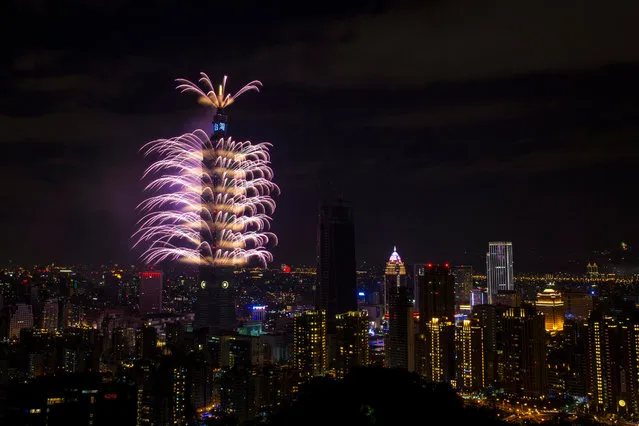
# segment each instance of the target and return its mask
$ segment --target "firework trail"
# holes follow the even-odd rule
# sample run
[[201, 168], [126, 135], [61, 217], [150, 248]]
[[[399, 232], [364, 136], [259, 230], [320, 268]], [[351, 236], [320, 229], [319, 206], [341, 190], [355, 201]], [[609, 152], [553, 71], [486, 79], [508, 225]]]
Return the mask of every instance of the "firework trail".
[[[136, 241], [134, 246], [146, 246], [140, 259], [152, 265], [169, 260], [179, 260], [199, 265], [222, 266], [243, 266], [253, 259], [264, 265], [273, 260], [267, 247], [278, 243], [275, 234], [268, 232], [272, 215], [276, 206], [271, 194], [279, 194], [279, 187], [272, 182], [273, 172], [270, 166], [269, 143], [236, 142], [230, 138], [209, 137], [202, 129], [178, 137], [154, 140], [144, 145], [140, 150], [148, 157], [158, 158], [144, 172], [142, 179], [151, 179], [144, 189], [150, 196], [137, 206], [143, 217], [138, 222], [138, 229], [133, 236]], [[249, 83], [233, 95], [225, 93], [226, 75], [217, 94], [213, 91], [211, 81], [205, 73], [200, 80], [210, 91], [205, 92], [192, 82], [177, 78], [179, 91], [197, 93], [200, 102], [216, 108], [218, 112], [229, 105], [245, 91], [258, 90], [259, 80]]]

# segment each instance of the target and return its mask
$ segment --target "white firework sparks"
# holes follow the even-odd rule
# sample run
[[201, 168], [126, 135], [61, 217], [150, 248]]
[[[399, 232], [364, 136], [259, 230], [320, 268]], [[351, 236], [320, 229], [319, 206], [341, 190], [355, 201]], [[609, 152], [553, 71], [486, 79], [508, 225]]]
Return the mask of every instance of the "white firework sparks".
[[[253, 259], [264, 265], [274, 260], [267, 247], [277, 243], [277, 237], [269, 231], [271, 218], [276, 206], [271, 194], [279, 193], [279, 187], [272, 182], [273, 172], [270, 166], [269, 143], [237, 142], [228, 137], [213, 141], [202, 129], [178, 137], [151, 141], [142, 147], [144, 155], [159, 158], [145, 170], [143, 177], [151, 180], [144, 190], [152, 194], [137, 207], [144, 214], [138, 223], [134, 246], [146, 246], [140, 258], [150, 265], [169, 260], [179, 260], [200, 265], [223, 266], [243, 266]], [[252, 81], [233, 96], [223, 96], [223, 86], [218, 104], [211, 100], [211, 105], [219, 109], [229, 105], [236, 96], [257, 86]], [[180, 80], [179, 89], [197, 87], [192, 83]], [[210, 81], [202, 72], [206, 82], [211, 86]]]

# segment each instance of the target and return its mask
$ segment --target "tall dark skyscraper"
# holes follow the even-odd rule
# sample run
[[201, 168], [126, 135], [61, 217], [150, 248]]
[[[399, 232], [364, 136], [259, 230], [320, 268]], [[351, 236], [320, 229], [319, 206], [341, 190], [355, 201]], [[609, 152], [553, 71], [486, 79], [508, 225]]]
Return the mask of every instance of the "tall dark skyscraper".
[[426, 329], [426, 325], [430, 322], [432, 318], [444, 318], [451, 321], [454, 319], [455, 305], [454, 291], [455, 287], [454, 277], [449, 264], [441, 265], [427, 264], [424, 270], [424, 275], [418, 277], [419, 306], [420, 324], [420, 331]]
[[[214, 332], [232, 330], [236, 327], [235, 294], [234, 289], [235, 283], [232, 267], [220, 267], [206, 264], [199, 267], [199, 286], [195, 308], [195, 326], [200, 329], [205, 327]], [[219, 108], [213, 119], [213, 132], [210, 138], [216, 140], [226, 137], [228, 118]], [[210, 220], [211, 213], [207, 204], [212, 203], [213, 192], [204, 192], [202, 198], [202, 210], [201, 214], [204, 221]], [[212, 173], [203, 178], [203, 184], [215, 187], [221, 183], [217, 181], [223, 178], [218, 174]], [[202, 241], [212, 241], [213, 247], [218, 239], [218, 235], [212, 235], [210, 228], [202, 229]], [[212, 171], [215, 167], [215, 158], [206, 155], [203, 160], [203, 169]]]
[[336, 329], [336, 314], [357, 310], [356, 291], [356, 270], [353, 214], [351, 206], [346, 203], [341, 199], [336, 200], [325, 200], [320, 207], [319, 216], [317, 246], [318, 263], [316, 297], [316, 303], [319, 307], [327, 312], [327, 328], [329, 333], [334, 333]]

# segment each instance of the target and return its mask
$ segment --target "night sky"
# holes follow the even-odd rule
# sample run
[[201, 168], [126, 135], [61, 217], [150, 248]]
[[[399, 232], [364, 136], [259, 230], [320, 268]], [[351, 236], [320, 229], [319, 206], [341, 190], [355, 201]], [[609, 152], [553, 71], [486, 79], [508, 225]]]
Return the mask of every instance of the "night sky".
[[2, 179], [0, 218], [0, 265], [10, 260], [21, 263], [135, 262], [139, 253], [130, 249], [137, 216], [135, 206], [143, 199], [141, 176], [147, 163], [138, 150], [147, 141], [209, 127], [212, 112], [175, 90], [175, 77], [196, 80], [202, 70], [218, 83], [226, 73], [231, 93], [255, 78], [265, 83], [261, 93], [248, 92], [229, 108], [230, 133], [235, 139], [273, 142], [272, 159], [276, 182], [281, 188], [272, 228], [280, 238], [273, 265], [314, 263], [319, 193], [333, 187], [353, 203], [358, 261], [384, 262], [395, 244], [406, 262], [470, 262], [483, 273], [482, 257], [490, 240], [513, 240], [516, 271], [554, 271], [572, 265], [580, 271], [591, 250], [619, 245], [621, 240], [639, 245], [636, 174], [639, 158], [639, 2], [587, 0], [548, 1], [532, 0], [377, 2], [358, 1], [286, 2], [197, 1], [193, 2], [101, 0], [60, 2], [9, 0], [0, 5], [0, 34], [3, 40], [0, 73], [0, 175]]

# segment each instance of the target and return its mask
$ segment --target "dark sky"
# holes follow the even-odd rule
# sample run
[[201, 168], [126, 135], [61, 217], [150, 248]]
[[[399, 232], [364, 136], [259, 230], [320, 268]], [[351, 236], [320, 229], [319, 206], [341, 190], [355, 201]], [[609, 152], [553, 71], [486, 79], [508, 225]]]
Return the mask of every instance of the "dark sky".
[[513, 240], [516, 271], [555, 271], [571, 261], [584, 262], [592, 249], [639, 241], [636, 178], [639, 155], [639, 1], [459, 0], [406, 2], [362, 1], [283, 2], [201, 1], [187, 2], [106, 0], [53, 2], [29, 0], [7, 0], [0, 7], [0, 29], [3, 42], [0, 73], [0, 174], [2, 181], [0, 219], [0, 262], [134, 262], [139, 254], [129, 248], [137, 217], [135, 207], [143, 196], [140, 178], [147, 163], [138, 151], [144, 142], [208, 126], [212, 113], [175, 89], [176, 76], [195, 80], [203, 70], [218, 82], [227, 73], [231, 92], [254, 78], [264, 82], [262, 93], [248, 93], [229, 109], [231, 133], [236, 139], [273, 142], [273, 166], [281, 192], [272, 225], [281, 242], [274, 250], [275, 265], [314, 262], [318, 190], [330, 183], [354, 204], [358, 261], [383, 262], [395, 244], [406, 262], [470, 262], [483, 272], [481, 257], [490, 240]]

